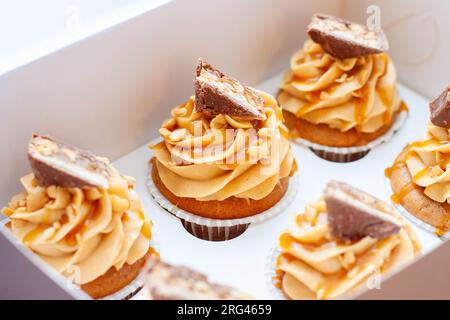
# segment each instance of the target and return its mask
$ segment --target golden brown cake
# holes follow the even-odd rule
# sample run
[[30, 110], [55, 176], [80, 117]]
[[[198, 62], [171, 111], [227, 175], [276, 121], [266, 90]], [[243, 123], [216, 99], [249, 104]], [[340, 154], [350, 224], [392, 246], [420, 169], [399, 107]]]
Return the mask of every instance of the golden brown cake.
[[[403, 150], [396, 159], [392, 167], [386, 169], [386, 175], [390, 180], [393, 192], [392, 199], [395, 203], [402, 205], [408, 212], [432, 226], [438, 229], [436, 234], [440, 235], [450, 230], [450, 206], [448, 202], [447, 191], [445, 177], [447, 169], [445, 162], [445, 150], [448, 143], [446, 135], [448, 133], [446, 129], [443, 129], [430, 124], [428, 134], [432, 137], [429, 139], [413, 143]], [[445, 139], [439, 140], [432, 132], [444, 134]]]
[[[407, 109], [398, 96], [396, 71], [392, 62], [386, 52], [388, 46], [382, 46], [377, 50], [360, 50], [369, 48], [367, 43], [360, 43], [362, 39], [371, 38], [375, 41], [384, 41], [385, 37], [382, 31], [376, 34], [360, 25], [333, 17], [315, 14], [308, 28], [308, 33], [310, 37], [299, 51], [291, 57], [290, 68], [280, 86], [278, 97], [288, 127], [293, 135], [323, 146], [338, 147], [363, 146], [381, 136], [390, 129], [398, 113]], [[318, 30], [329, 37], [317, 37]], [[350, 38], [353, 43], [346, 43]], [[358, 42], [360, 47], [354, 47]]]
[[402, 205], [408, 212], [435, 228], [436, 235], [441, 236], [450, 230], [450, 172], [449, 168], [450, 164], [450, 136], [449, 132], [450, 126], [450, 87], [447, 87], [437, 98], [430, 103], [430, 121], [425, 139], [414, 142], [405, 147], [396, 159], [393, 165], [385, 170], [385, 174], [390, 180], [393, 192], [392, 199], [395, 203]]
[[405, 160], [408, 153], [408, 149], [405, 149], [396, 159], [393, 167], [387, 170], [387, 174], [390, 179], [393, 192], [392, 198], [393, 202], [402, 205], [405, 209], [416, 217], [433, 226], [438, 229], [437, 234], [444, 233], [450, 229], [450, 205], [446, 202], [441, 203], [433, 200], [425, 194], [425, 189], [414, 182]]
[[[133, 281], [142, 271], [146, 263], [148, 257], [152, 255], [151, 250], [149, 253], [132, 264], [126, 264], [121, 268], [117, 270], [116, 268], [112, 267], [104, 274], [92, 281], [81, 285], [81, 289], [88, 293], [92, 298], [97, 299], [110, 295], [125, 287]], [[133, 296], [137, 292], [131, 292], [129, 296], [123, 298], [127, 299]], [[139, 290], [140, 288], [135, 289]]]
[[217, 219], [237, 219], [257, 214], [270, 208], [278, 202], [283, 196], [287, 190], [288, 186], [288, 177], [282, 178], [271, 193], [262, 199], [257, 200], [234, 197], [233, 196], [221, 201], [214, 200], [206, 201], [198, 201], [194, 198], [178, 197], [165, 187], [158, 173], [158, 165], [153, 157], [152, 177], [153, 181], [160, 191], [167, 199], [178, 207], [184, 210], [206, 218]]
[[145, 218], [140, 200], [133, 188], [134, 179], [120, 175], [107, 159], [95, 156], [91, 153], [77, 148], [43, 135], [34, 135], [29, 144], [28, 155], [33, 172], [20, 179], [25, 190], [12, 197], [8, 207], [1, 210], [10, 220], [7, 227], [18, 241], [31, 250], [58, 272], [74, 283], [78, 285], [94, 298], [100, 298], [111, 294], [121, 289], [134, 280], [144, 264], [150, 248], [151, 230], [151, 222]]
[[152, 147], [154, 154], [152, 173], [152, 180], [161, 193], [172, 203], [190, 213], [203, 217], [222, 220], [252, 216], [268, 209], [277, 204], [286, 192], [289, 183], [288, 179], [296, 170], [295, 162], [282, 121], [282, 112], [275, 99], [266, 93], [241, 85], [238, 81], [226, 76], [204, 61], [200, 61], [195, 80], [195, 88], [196, 94], [185, 103], [179, 105], [171, 111], [171, 118], [164, 122], [160, 130], [163, 141]]
[[[386, 133], [391, 127], [391, 123], [382, 127], [371, 133], [363, 133], [354, 128], [344, 132], [336, 129], [334, 129], [325, 124], [315, 124], [297, 117], [288, 111], [282, 110], [286, 125], [290, 130], [293, 135], [321, 145], [336, 147], [343, 147], [364, 146]], [[394, 121], [398, 114], [394, 114], [393, 121]]]
[[281, 234], [279, 241], [281, 252], [275, 262], [276, 273], [275, 284], [288, 298], [297, 300], [310, 299], [335, 299], [347, 297], [357, 288], [376, 277], [396, 269], [410, 263], [419, 252], [421, 247], [414, 233], [393, 207], [362, 191], [340, 182], [333, 181], [328, 184], [323, 198], [316, 202], [306, 205], [305, 212], [294, 217], [289, 229]]

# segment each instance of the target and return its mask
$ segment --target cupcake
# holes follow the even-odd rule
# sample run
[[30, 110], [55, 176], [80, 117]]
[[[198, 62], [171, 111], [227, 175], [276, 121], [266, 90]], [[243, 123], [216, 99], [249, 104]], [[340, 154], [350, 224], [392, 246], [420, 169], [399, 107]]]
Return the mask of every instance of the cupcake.
[[296, 52], [291, 59], [290, 68], [280, 86], [278, 100], [283, 109], [284, 118], [291, 133], [319, 156], [327, 160], [338, 162], [354, 161], [366, 155], [374, 145], [388, 139], [393, 132], [393, 125], [400, 112], [407, 109], [400, 99], [397, 90], [397, 80], [396, 71], [390, 58], [385, 52], [388, 48], [388, 42], [382, 30], [372, 31], [364, 26], [327, 15], [315, 14], [308, 28], [309, 39], [305, 42], [303, 48]]
[[430, 231], [434, 231], [440, 237], [450, 230], [450, 130], [450, 86], [444, 90], [440, 96], [430, 103], [430, 120], [426, 136], [423, 140], [414, 142], [405, 147], [396, 159], [393, 165], [384, 172], [389, 179], [393, 191], [392, 200], [397, 204], [402, 206], [408, 212], [426, 224], [419, 223], [419, 225]]
[[281, 234], [279, 241], [281, 253], [274, 262], [276, 270], [275, 284], [288, 299], [334, 299], [348, 297], [351, 292], [364, 284], [376, 283], [376, 277], [383, 273], [393, 270], [412, 261], [421, 248], [414, 233], [391, 206], [362, 191], [356, 189], [344, 183], [333, 181], [327, 185], [323, 198], [316, 202], [306, 205], [305, 213], [296, 216], [289, 229]]
[[115, 293], [131, 284], [140, 272], [152, 250], [150, 246], [151, 232], [151, 222], [145, 218], [139, 198], [133, 189], [134, 180], [129, 177], [121, 176], [108, 160], [54, 139], [48, 136], [34, 134], [28, 146], [28, 157], [33, 172], [20, 179], [24, 190], [12, 197], [8, 207], [3, 208], [2, 212], [9, 220], [7, 227], [16, 239], [23, 245], [30, 249], [55, 270], [80, 287], [94, 298], [101, 298]]
[[206, 275], [187, 267], [171, 265], [156, 259], [152, 259], [149, 263], [149, 267], [145, 275], [145, 285], [149, 300], [247, 300], [254, 299], [249, 295], [241, 292], [231, 287], [210, 282]]
[[182, 219], [183, 226], [190, 232], [200, 238], [210, 240], [226, 240], [236, 237], [246, 230], [251, 219], [242, 220], [259, 214], [275, 206], [283, 197], [288, 189], [289, 179], [296, 170], [296, 165], [283, 122], [281, 109], [274, 98], [267, 93], [242, 85], [238, 81], [227, 76], [201, 59], [197, 67], [194, 81], [196, 93], [188, 101], [175, 107], [171, 112], [171, 118], [164, 122], [159, 131], [164, 141], [150, 147], [153, 151], [151, 181], [156, 186], [156, 190], [175, 207], [183, 210], [182, 214], [175, 214]]

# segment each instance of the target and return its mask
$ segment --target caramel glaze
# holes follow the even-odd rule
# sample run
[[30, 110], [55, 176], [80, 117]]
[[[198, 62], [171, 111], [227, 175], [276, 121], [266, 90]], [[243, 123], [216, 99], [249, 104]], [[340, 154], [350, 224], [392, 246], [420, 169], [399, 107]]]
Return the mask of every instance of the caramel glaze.
[[[414, 142], [410, 144], [406, 147], [406, 155], [403, 157], [395, 161], [391, 167], [385, 169], [385, 177], [390, 178], [392, 174], [395, 170], [399, 169], [406, 165], [406, 161], [416, 152], [411, 149], [417, 147], [424, 147], [432, 145], [437, 143], [432, 139], [427, 140]], [[398, 194], [392, 194], [391, 198], [393, 202], [398, 204], [402, 204], [403, 198], [409, 194], [412, 191], [416, 189], [422, 189], [421, 187], [414, 183], [424, 176], [429, 172], [430, 168], [426, 167], [417, 173], [412, 177], [412, 181], [403, 186]], [[447, 158], [440, 161], [439, 165], [445, 167], [447, 163]]]
[[[361, 129], [364, 123], [366, 115], [367, 107], [367, 95], [365, 91], [365, 86], [357, 91], [358, 95], [363, 98], [355, 98], [356, 100], [354, 114], [357, 124], [356, 129], [358, 133], [362, 133]], [[311, 111], [312, 107], [321, 101], [320, 95], [321, 91], [314, 91], [308, 93], [308, 97], [309, 103], [302, 107], [296, 114], [297, 117], [300, 117], [305, 114]], [[389, 105], [392, 103], [392, 99], [386, 96], [382, 91], [378, 90], [377, 92], [380, 98], [385, 105]], [[386, 112], [383, 116], [383, 124], [388, 125], [392, 122], [394, 113], [392, 112], [388, 113]], [[399, 113], [403, 111], [409, 112], [409, 108], [404, 101], [401, 101], [399, 108], [396, 112]]]
[[[411, 181], [403, 186], [397, 194], [392, 194], [391, 199], [394, 203], [398, 204], [402, 204], [404, 199], [408, 194], [414, 190], [420, 189], [420, 187]], [[385, 177], [390, 178], [393, 172], [401, 168], [406, 166], [406, 160], [415, 152], [410, 149], [415, 144], [410, 144], [407, 148], [407, 152], [405, 157], [396, 160], [392, 166], [385, 169]], [[418, 179], [420, 174], [420, 177], [426, 173], [421, 171], [413, 177], [413, 181], [416, 180], [416, 175]], [[429, 168], [424, 168], [427, 169]]]
[[[82, 235], [88, 228], [89, 224], [98, 217], [100, 211], [98, 208], [98, 203], [95, 203], [92, 208], [89, 214], [82, 220], [65, 236], [64, 240], [69, 246], [73, 246], [77, 245], [78, 241], [77, 237]], [[40, 224], [33, 229], [25, 235], [23, 239], [23, 243], [28, 243], [32, 242], [38, 238], [44, 231], [52, 226], [52, 224]], [[140, 232], [149, 240], [151, 239], [151, 230], [149, 225], [144, 224]], [[67, 214], [64, 214], [59, 222], [62, 224], [66, 223], [68, 220]], [[127, 213], [122, 213], [121, 219], [125, 220], [129, 218]], [[141, 210], [139, 213], [142, 220], [144, 220], [145, 216]]]
[[291, 256], [292, 255], [285, 253], [281, 253], [277, 258], [275, 262], [275, 274], [272, 278], [273, 283], [276, 288], [281, 289], [282, 287], [282, 280], [285, 272], [280, 269], [280, 267], [284, 260], [289, 262], [293, 260], [295, 258]]

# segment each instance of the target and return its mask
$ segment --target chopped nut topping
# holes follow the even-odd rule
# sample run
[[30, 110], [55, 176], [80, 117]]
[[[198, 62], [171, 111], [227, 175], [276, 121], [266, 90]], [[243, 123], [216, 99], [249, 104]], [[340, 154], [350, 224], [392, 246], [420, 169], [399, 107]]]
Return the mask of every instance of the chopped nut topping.
[[75, 162], [76, 160], [76, 156], [75, 152], [66, 148], [65, 147], [62, 151], [65, 155], [71, 162]]
[[57, 144], [49, 140], [45, 139], [41, 139], [41, 140], [37, 142], [36, 147], [37, 151], [43, 155], [44, 155], [48, 156], [58, 152], [59, 148], [58, 148]]
[[171, 133], [170, 132], [169, 139], [175, 142], [181, 141], [182, 140], [188, 135], [188, 131], [184, 128], [180, 128], [182, 129], [177, 129]]

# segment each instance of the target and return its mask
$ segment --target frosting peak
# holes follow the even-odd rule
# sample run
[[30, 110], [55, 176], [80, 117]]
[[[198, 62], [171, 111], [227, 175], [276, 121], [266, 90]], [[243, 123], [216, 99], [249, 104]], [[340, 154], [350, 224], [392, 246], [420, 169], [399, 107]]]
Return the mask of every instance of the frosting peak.
[[296, 216], [289, 229], [280, 236], [279, 245], [282, 251], [277, 260], [277, 272], [279, 276], [275, 280], [279, 281], [276, 285], [281, 287], [288, 296], [293, 299], [333, 299], [349, 293], [352, 289], [363, 283], [371, 276], [379, 272], [384, 272], [411, 261], [420, 250], [420, 246], [414, 233], [407, 224], [403, 224], [402, 228], [399, 233], [386, 238], [377, 240], [369, 236], [353, 241], [340, 241], [332, 236], [329, 227], [326, 203], [322, 199], [314, 203], [307, 205], [304, 213]]
[[265, 116], [264, 120], [248, 120], [224, 114], [206, 115], [195, 111], [193, 96], [187, 102], [176, 107], [171, 113], [172, 117], [163, 123], [160, 133], [164, 141], [153, 147], [156, 159], [156, 165], [161, 179], [165, 186], [174, 194], [179, 197], [194, 198], [198, 200], [223, 200], [232, 196], [258, 200], [264, 198], [272, 191], [279, 180], [290, 175], [294, 164], [294, 159], [286, 135], [286, 130], [283, 125], [281, 109], [273, 97], [262, 92], [256, 91], [264, 100], [262, 111]]
[[302, 48], [291, 58], [291, 68], [280, 87], [281, 91], [278, 98], [283, 108], [300, 118], [316, 124], [325, 124], [341, 131], [347, 131], [353, 128], [364, 133], [371, 133], [391, 123], [394, 115], [399, 109], [401, 102], [398, 96], [396, 85], [396, 72], [392, 62], [386, 53], [373, 54], [352, 58], [338, 59], [325, 52], [321, 46], [311, 40], [307, 40]]
[[446, 128], [436, 126], [430, 123], [428, 126], [427, 136], [424, 140], [412, 143], [408, 147], [409, 152], [406, 157], [406, 162], [408, 169], [415, 184], [424, 188], [424, 193], [432, 200], [442, 203], [446, 202], [450, 204], [450, 131]]
[[10, 218], [10, 230], [19, 241], [29, 248], [56, 270], [76, 283], [81, 285], [96, 279], [105, 273], [112, 267], [119, 269], [125, 264], [132, 264], [144, 256], [149, 249], [149, 243], [151, 236], [151, 222], [145, 218], [139, 198], [133, 189], [133, 179], [121, 176], [113, 169], [115, 173], [110, 180], [110, 189], [96, 188], [67, 188], [56, 186], [43, 187], [38, 185], [34, 174], [29, 174], [20, 179], [25, 190], [13, 197], [10, 202], [9, 207], [3, 209], [2, 213]]

